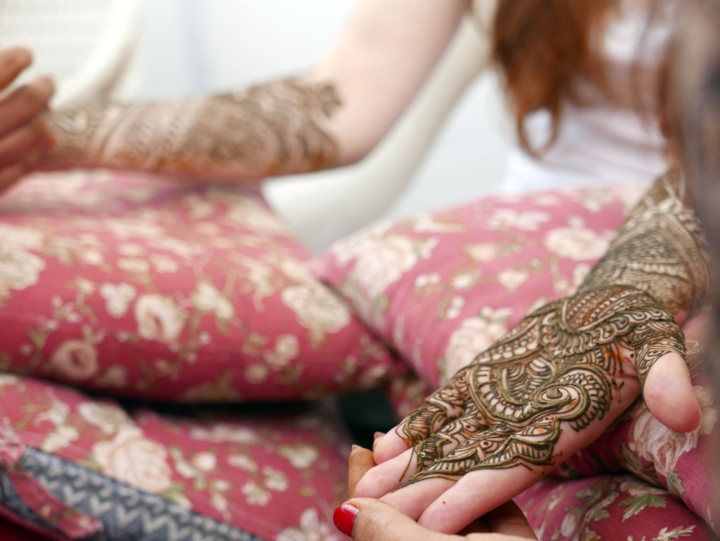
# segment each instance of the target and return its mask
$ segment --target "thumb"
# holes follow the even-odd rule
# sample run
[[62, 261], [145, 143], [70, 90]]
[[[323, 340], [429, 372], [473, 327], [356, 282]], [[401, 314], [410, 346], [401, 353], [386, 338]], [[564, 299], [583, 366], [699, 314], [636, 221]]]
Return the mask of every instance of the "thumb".
[[458, 537], [451, 536], [430, 531], [420, 526], [414, 521], [386, 503], [374, 499], [356, 498], [348, 501], [337, 508], [333, 518], [337, 527], [344, 533], [351, 536], [354, 541], [455, 541]]
[[644, 400], [649, 410], [659, 421], [672, 430], [678, 432], [690, 432], [696, 430], [702, 422], [702, 413], [693, 388], [689, 369], [684, 359], [676, 352], [669, 352], [653, 363], [646, 376], [643, 389]]

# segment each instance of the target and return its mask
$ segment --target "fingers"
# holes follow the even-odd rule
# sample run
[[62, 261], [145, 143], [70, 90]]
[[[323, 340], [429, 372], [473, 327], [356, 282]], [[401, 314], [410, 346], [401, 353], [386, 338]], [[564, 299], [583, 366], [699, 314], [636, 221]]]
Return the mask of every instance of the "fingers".
[[375, 441], [374, 448], [375, 461], [380, 464], [397, 456], [414, 444], [422, 441], [442, 428], [446, 423], [463, 415], [468, 399], [468, 379], [470, 372], [462, 369], [442, 388], [436, 391], [426, 399], [425, 404], [405, 419], [393, 429]]
[[483, 418], [475, 405], [471, 404], [466, 410], [463, 416], [449, 422], [436, 433], [416, 445], [414, 449], [418, 462], [417, 469], [422, 470], [427, 468], [438, 459], [443, 457], [463, 443], [487, 428], [487, 421]]
[[42, 121], [36, 120], [20, 128], [3, 138], [0, 138], [0, 166], [10, 165], [16, 163], [19, 159], [24, 161], [32, 157], [33, 152], [39, 153], [49, 148], [51, 144], [50, 138]]
[[360, 497], [377, 498], [391, 491], [401, 484], [407, 481], [416, 470], [416, 459], [413, 449], [407, 449], [396, 457], [374, 467], [365, 474], [356, 486], [356, 495]]
[[685, 348], [684, 335], [678, 325], [672, 321], [656, 321], [640, 327], [635, 330], [631, 339], [638, 344], [635, 356], [635, 366], [639, 380], [643, 388], [643, 396], [646, 404], [653, 415], [670, 429], [680, 432], [689, 432], [695, 430], [702, 423], [701, 411], [693, 390], [690, 373], [685, 360]]
[[[599, 437], [609, 424], [637, 398], [639, 389], [637, 384], [620, 387], [608, 413], [580, 430], [573, 429], [570, 421], [559, 424], [552, 414], [540, 419], [521, 429], [497, 426], [473, 437], [415, 476], [416, 482], [385, 495], [382, 499], [425, 526], [446, 533], [456, 532], [501, 504], [510, 500], [553, 469], [559, 463]], [[371, 470], [361, 482], [376, 483], [384, 488], [391, 482], [383, 478], [381, 470], [395, 463], [394, 459]], [[378, 487], [367, 487], [370, 492]], [[403, 459], [409, 461], [411, 454]]]
[[[507, 501], [507, 494], [518, 494], [530, 486], [537, 480], [538, 475], [525, 468], [517, 467], [506, 470], [490, 470], [473, 472], [465, 476], [427, 507], [417, 520], [420, 525], [430, 527], [438, 531], [448, 533], [458, 531], [473, 521], [477, 517], [493, 509]], [[488, 490], [489, 487], [502, 487], [502, 490]]]
[[643, 392], [645, 402], [652, 414], [662, 423], [672, 430], [679, 432], [688, 432], [696, 430], [702, 422], [702, 413], [694, 392], [688, 367], [684, 359], [678, 353], [670, 352], [654, 362], [646, 377]]
[[54, 92], [54, 84], [49, 78], [43, 77], [29, 84], [20, 87], [14, 90], [0, 102], [0, 137], [4, 136], [21, 126], [33, 120], [45, 111]]
[[5, 90], [19, 75], [23, 71], [32, 64], [32, 56], [29, 50], [22, 47], [15, 47], [6, 49], [0, 51], [0, 91]]
[[349, 458], [348, 481], [348, 492], [351, 497], [355, 497], [356, 487], [361, 478], [375, 465], [373, 458], [372, 452], [359, 446], [353, 445]]
[[367, 499], [352, 499], [344, 505], [355, 510], [356, 514], [351, 530], [353, 540], [360, 541], [406, 541], [410, 539], [414, 541], [457, 541], [458, 537], [436, 533], [420, 526], [415, 522], [392, 507], [380, 501]]
[[0, 170], [0, 195], [6, 192], [10, 189], [25, 175], [27, 171], [25, 165], [19, 164]]

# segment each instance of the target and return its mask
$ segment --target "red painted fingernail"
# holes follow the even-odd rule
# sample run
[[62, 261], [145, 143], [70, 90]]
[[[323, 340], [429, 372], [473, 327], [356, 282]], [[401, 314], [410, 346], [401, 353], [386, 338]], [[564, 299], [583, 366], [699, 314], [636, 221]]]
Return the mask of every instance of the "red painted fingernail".
[[352, 536], [353, 525], [359, 510], [355, 507], [349, 504], [342, 504], [336, 508], [333, 515], [333, 520], [336, 528], [348, 536]]

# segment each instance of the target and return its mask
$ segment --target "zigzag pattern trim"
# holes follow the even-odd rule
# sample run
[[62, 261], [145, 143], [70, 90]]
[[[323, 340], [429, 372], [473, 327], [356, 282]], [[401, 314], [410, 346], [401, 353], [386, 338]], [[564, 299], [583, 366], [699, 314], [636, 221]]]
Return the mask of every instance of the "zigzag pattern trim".
[[[103, 531], [85, 539], [91, 541], [261, 541], [259, 537], [188, 510], [174, 503], [103, 475], [77, 464], [32, 448], [28, 448], [16, 466], [31, 475], [48, 490], [68, 506], [93, 517], [103, 524]], [[7, 473], [3, 471], [0, 475], [0, 504], [24, 519], [47, 528], [47, 524], [23, 503], [13, 489]]]

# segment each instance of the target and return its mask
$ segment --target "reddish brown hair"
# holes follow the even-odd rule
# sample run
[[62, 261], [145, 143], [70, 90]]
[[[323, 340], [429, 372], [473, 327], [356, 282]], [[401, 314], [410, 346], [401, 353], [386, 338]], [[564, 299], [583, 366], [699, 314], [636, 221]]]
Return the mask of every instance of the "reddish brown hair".
[[[499, 0], [493, 26], [492, 55], [504, 76], [510, 102], [514, 109], [519, 140], [523, 148], [534, 154], [552, 144], [557, 135], [557, 126], [565, 100], [580, 100], [575, 87], [576, 80], [579, 75], [586, 77], [602, 90], [607, 90], [602, 63], [593, 53], [593, 41], [602, 33], [607, 13], [617, 0]], [[551, 115], [553, 126], [550, 139], [542, 148], [532, 148], [524, 127], [524, 120], [531, 112], [546, 108]]]

